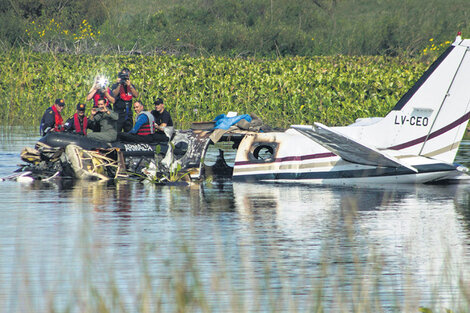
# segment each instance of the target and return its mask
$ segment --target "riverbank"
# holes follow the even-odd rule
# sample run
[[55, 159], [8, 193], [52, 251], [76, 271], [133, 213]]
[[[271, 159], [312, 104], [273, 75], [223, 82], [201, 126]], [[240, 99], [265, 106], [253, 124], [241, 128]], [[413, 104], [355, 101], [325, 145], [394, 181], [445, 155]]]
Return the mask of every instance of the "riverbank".
[[459, 30], [465, 35], [470, 33], [470, 26], [468, 22], [467, 0], [453, 0], [450, 5], [446, 0], [408, 0], [404, 3], [369, 0], [340, 1], [334, 0], [278, 0], [274, 1], [260, 0], [243, 1], [235, 0], [182, 0], [176, 1], [154, 0], [120, 0], [118, 6], [114, 0], [46, 1], [17, 0], [13, 1], [3, 1], [0, 6], [0, 50], [7, 50], [13, 47], [22, 47], [44, 52], [60, 52], [94, 54], [166, 54], [202, 56], [203, 55], [264, 57], [326, 55], [346, 54], [351, 55], [418, 55], [427, 45], [430, 38], [437, 42], [451, 41]]

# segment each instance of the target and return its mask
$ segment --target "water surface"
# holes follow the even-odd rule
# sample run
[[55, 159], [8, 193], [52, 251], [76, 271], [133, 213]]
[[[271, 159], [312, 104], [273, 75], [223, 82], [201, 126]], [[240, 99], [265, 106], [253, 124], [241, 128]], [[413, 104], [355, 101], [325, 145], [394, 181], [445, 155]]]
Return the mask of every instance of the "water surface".
[[[122, 182], [109, 184], [82, 182], [35, 183], [27, 184], [8, 181], [0, 183], [0, 291], [0, 306], [9, 312], [46, 312], [54, 308], [60, 311], [94, 311], [102, 305], [114, 312], [133, 312], [159, 308], [168, 312], [186, 306], [196, 311], [234, 312], [247, 311], [304, 311], [322, 306], [326, 311], [417, 311], [420, 306], [435, 308], [469, 308], [468, 299], [461, 296], [462, 285], [470, 285], [465, 269], [470, 264], [470, 185], [431, 186], [423, 185], [340, 187], [219, 182], [206, 182], [185, 187], [156, 186], [134, 182]], [[24, 146], [33, 146], [37, 138], [34, 130], [14, 128], [11, 132], [3, 128], [0, 137], [0, 177], [10, 174], [21, 161], [18, 155]], [[470, 162], [470, 142], [464, 140], [457, 161], [468, 166]]]

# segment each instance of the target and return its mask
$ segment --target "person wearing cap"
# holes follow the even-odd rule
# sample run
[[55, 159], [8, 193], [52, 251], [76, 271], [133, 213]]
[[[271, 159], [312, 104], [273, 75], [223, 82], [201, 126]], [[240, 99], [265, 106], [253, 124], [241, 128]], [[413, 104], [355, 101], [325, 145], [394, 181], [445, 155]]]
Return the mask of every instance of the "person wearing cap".
[[78, 103], [76, 109], [76, 113], [72, 116], [74, 117], [69, 118], [64, 125], [65, 127], [65, 131], [70, 132], [77, 134], [86, 136], [87, 132], [88, 119], [85, 115], [86, 104], [82, 103]]
[[132, 99], [140, 96], [135, 87], [130, 80], [130, 71], [128, 68], [124, 68], [117, 74], [118, 78], [116, 83], [111, 86], [112, 94], [115, 100], [113, 110], [119, 114], [118, 125], [118, 132], [122, 131], [127, 132], [132, 129]]
[[157, 98], [154, 102], [155, 110], [152, 110], [151, 113], [154, 117], [155, 121], [155, 128], [154, 141], [168, 141], [169, 139], [164, 132], [164, 128], [168, 126], [173, 126], [173, 122], [170, 114], [165, 108], [164, 102], [161, 98]]
[[[88, 127], [90, 129], [86, 137], [93, 139], [108, 142], [116, 141], [117, 137], [117, 126], [118, 114], [110, 108], [106, 106], [106, 103], [104, 99], [98, 99], [98, 108], [92, 108], [91, 115], [88, 121], [89, 122]], [[94, 131], [91, 129], [96, 129], [97, 127], [100, 131]]]
[[115, 98], [111, 96], [111, 90], [107, 85], [107, 79], [103, 76], [99, 75], [95, 77], [95, 81], [86, 98], [86, 102], [87, 101], [93, 100], [94, 103], [93, 107], [98, 107], [98, 100], [102, 98], [103, 100], [104, 98], [107, 105], [107, 106], [111, 106], [110, 105], [115, 103]]
[[144, 110], [144, 106], [140, 101], [136, 101], [133, 105], [135, 111], [137, 115], [136, 122], [133, 128], [129, 132], [125, 133], [118, 133], [118, 139], [123, 141], [132, 142], [136, 142], [149, 143], [154, 141], [153, 136], [155, 129], [154, 119], [153, 115], [149, 112]]
[[47, 108], [41, 120], [40, 127], [40, 134], [43, 136], [50, 132], [60, 132], [64, 131], [64, 124], [63, 119], [61, 115], [61, 111], [62, 111], [65, 105], [65, 101], [60, 98], [55, 100], [54, 104], [51, 107]]

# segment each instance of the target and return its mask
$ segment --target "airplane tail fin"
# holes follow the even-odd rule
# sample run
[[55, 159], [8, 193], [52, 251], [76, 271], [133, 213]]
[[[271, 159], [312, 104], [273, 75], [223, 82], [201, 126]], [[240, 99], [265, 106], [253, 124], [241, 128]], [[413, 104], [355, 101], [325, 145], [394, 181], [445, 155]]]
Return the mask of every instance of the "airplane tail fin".
[[420, 155], [440, 160], [449, 163], [453, 162], [470, 116], [470, 40], [461, 40], [459, 35], [456, 40], [430, 67], [417, 82], [397, 103], [390, 113], [379, 122], [373, 125], [375, 132], [371, 132], [367, 135], [363, 134], [365, 140], [376, 143], [381, 142], [380, 148], [384, 149], [399, 150], [401, 155]]

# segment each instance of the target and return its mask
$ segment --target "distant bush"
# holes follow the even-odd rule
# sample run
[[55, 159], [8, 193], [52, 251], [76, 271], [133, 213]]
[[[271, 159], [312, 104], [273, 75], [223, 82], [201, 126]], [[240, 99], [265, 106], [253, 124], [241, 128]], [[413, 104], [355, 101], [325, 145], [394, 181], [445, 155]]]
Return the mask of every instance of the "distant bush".
[[[328, 55], [342, 54], [353, 55], [418, 55], [432, 38], [439, 42], [452, 41], [458, 31], [462, 31], [464, 36], [470, 36], [470, 26], [467, 14], [468, 0], [431, 0], [424, 2], [420, 0], [410, 0], [405, 2], [362, 0], [347, 1], [327, 0], [180, 0], [173, 1], [155, 0], [122, 0], [118, 1], [104, 0], [63, 1], [57, 0], [38, 1], [30, 0], [0, 0], [0, 48], [27, 47], [40, 52], [50, 51], [57, 52], [100, 54], [189, 54], [193, 56], [221, 55], [225, 56], [262, 57]], [[51, 29], [42, 37], [32, 38], [30, 30], [32, 22], [47, 28], [51, 20], [60, 25], [60, 29]], [[96, 34], [100, 31], [100, 37], [76, 39], [72, 34], [81, 34], [84, 19]]]

